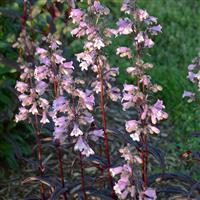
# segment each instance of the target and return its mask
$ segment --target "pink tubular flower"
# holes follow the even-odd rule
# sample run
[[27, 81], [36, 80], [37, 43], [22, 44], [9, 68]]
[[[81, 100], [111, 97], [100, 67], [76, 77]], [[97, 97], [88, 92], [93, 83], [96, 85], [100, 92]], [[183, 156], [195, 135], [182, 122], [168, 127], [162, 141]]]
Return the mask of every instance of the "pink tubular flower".
[[36, 48], [36, 54], [40, 54], [38, 55], [42, 54], [46, 54], [47, 52], [48, 51], [42, 48], [38, 48], [40, 47]]
[[188, 102], [191, 102], [195, 100], [195, 93], [188, 91], [184, 91], [183, 95], [182, 96], [183, 98], [187, 97], [188, 98]]
[[83, 103], [87, 109], [91, 110], [89, 111], [93, 110], [94, 101], [94, 97], [92, 93], [92, 91], [88, 90], [85, 91], [87, 92], [84, 92], [80, 90], [78, 90], [79, 96], [83, 102]]
[[163, 105], [163, 101], [158, 99], [156, 103], [152, 106], [150, 108], [150, 112], [151, 122], [154, 124], [158, 123], [156, 122], [164, 119], [167, 119], [168, 115], [167, 113], [162, 110], [166, 107]]
[[29, 112], [26, 108], [22, 107], [19, 108], [19, 112], [15, 117], [15, 121], [17, 122], [26, 120], [28, 116], [28, 112]]
[[64, 62], [60, 67], [62, 75], [63, 74], [67, 75], [71, 75], [73, 69], [74, 69], [73, 65], [73, 61], [69, 61], [71, 62]]
[[133, 25], [130, 19], [129, 18], [125, 18], [125, 19], [120, 18], [118, 22], [117, 21], [118, 29], [118, 33], [121, 35], [127, 35], [133, 32], [132, 25]]
[[85, 141], [82, 136], [79, 136], [79, 137], [74, 147], [75, 152], [77, 150], [78, 150], [84, 155], [87, 157], [89, 157], [89, 156], [94, 154], [94, 152], [90, 147]]
[[153, 26], [148, 29], [155, 35], [157, 35], [157, 32], [162, 32], [162, 26], [160, 25], [155, 25], [157, 26]]
[[42, 115], [42, 119], [39, 121], [43, 124], [45, 124], [50, 122], [48, 118], [47, 117], [47, 112], [43, 111]]
[[100, 16], [101, 15], [107, 15], [111, 12], [110, 11], [107, 7], [105, 7], [101, 4], [99, 0], [94, 0], [94, 3], [88, 6], [90, 6], [90, 11], [94, 13], [95, 14]]
[[135, 15], [136, 13], [136, 17], [140, 20], [139, 21], [143, 22], [142, 21], [146, 20], [149, 16], [149, 15], [146, 10], [141, 9], [137, 9]]
[[85, 13], [80, 9], [72, 9], [69, 17], [72, 18], [73, 23], [78, 23], [82, 20], [83, 20]]
[[113, 168], [111, 168], [110, 171], [113, 177], [121, 173], [123, 169], [123, 167], [121, 166]]
[[65, 112], [66, 110], [66, 102], [67, 104], [65, 97], [61, 96], [59, 97], [58, 98], [54, 100], [53, 105], [53, 109], [60, 112]]
[[39, 95], [43, 95], [46, 90], [46, 89], [48, 86], [48, 84], [46, 82], [42, 81], [36, 81], [36, 91]]
[[131, 49], [126, 47], [120, 47], [118, 48], [117, 49], [117, 50], [116, 54], [119, 55], [121, 56], [119, 57], [126, 57], [126, 56], [130, 59], [132, 57], [131, 54]]
[[137, 130], [138, 128], [139, 122], [135, 120], [129, 120], [131, 121], [126, 121], [126, 126], [125, 124], [127, 132], [131, 133], [132, 132]]
[[15, 88], [16, 88], [18, 92], [22, 93], [26, 92], [28, 88], [28, 84], [20, 81], [17, 81], [16, 84]]
[[70, 136], [74, 136], [77, 137], [83, 135], [83, 133], [79, 128], [77, 124], [75, 122], [72, 132], [71, 131]]
[[146, 188], [145, 190], [140, 192], [139, 196], [139, 200], [156, 200], [157, 198], [156, 191], [152, 188]]
[[40, 80], [46, 79], [47, 78], [49, 74], [49, 70], [47, 66], [43, 65], [41, 66], [35, 67], [34, 75], [35, 79], [39, 81]]
[[120, 153], [121, 153], [123, 158], [124, 158], [126, 163], [121, 166], [115, 167], [116, 168], [111, 168], [110, 171], [113, 177], [119, 176], [119, 178], [117, 182], [115, 182], [115, 184], [113, 188], [115, 191], [115, 192], [120, 199], [129, 199], [129, 197], [135, 197], [136, 195], [135, 185], [133, 185], [133, 181], [135, 180], [133, 168], [133, 165], [142, 163], [141, 162], [141, 161], [137, 155], [133, 155], [130, 151], [129, 147], [127, 145], [127, 147], [120, 149]]
[[126, 13], [129, 14], [130, 14], [131, 10], [130, 6], [129, 5], [130, 1], [129, 3], [129, 0], [124, 0], [122, 6], [121, 7], [121, 11]]
[[153, 47], [154, 43], [150, 38], [146, 37], [145, 36], [144, 45], [144, 46], [149, 48]]
[[144, 33], [143, 32], [139, 32], [135, 38], [135, 39], [137, 43], [141, 43], [145, 41], [144, 37]]

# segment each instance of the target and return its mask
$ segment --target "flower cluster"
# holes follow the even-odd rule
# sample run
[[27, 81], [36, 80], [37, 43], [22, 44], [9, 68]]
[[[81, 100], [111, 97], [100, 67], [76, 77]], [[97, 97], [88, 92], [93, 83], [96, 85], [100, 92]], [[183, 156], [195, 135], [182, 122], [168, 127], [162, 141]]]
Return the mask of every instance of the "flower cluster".
[[[198, 88], [198, 91], [200, 91], [200, 53], [198, 56], [193, 59], [192, 64], [191, 63], [188, 67], [188, 75], [187, 77], [191, 82], [196, 84]], [[183, 97], [187, 97], [188, 98], [188, 102], [191, 102], [195, 100], [195, 95], [196, 97], [195, 93], [188, 91], [184, 91], [183, 96]]]
[[[158, 122], [167, 118], [168, 114], [164, 111], [165, 107], [162, 100], [158, 99], [153, 103], [151, 98], [152, 94], [162, 90], [162, 87], [153, 83], [150, 75], [146, 74], [146, 71], [152, 68], [152, 64], [144, 62], [141, 57], [143, 51], [147, 48], [153, 47], [154, 43], [151, 37], [161, 32], [162, 27], [157, 23], [157, 19], [154, 17], [149, 15], [146, 10], [144, 10], [137, 8], [134, 1], [125, 0], [120, 10], [125, 13], [125, 18], [120, 18], [117, 24], [117, 29], [107, 29], [105, 33], [109, 36], [115, 35], [113, 36], [125, 35], [126, 37], [130, 36], [130, 39], [133, 39], [131, 46], [122, 46], [117, 48], [116, 53], [118, 56], [127, 58], [130, 62], [130, 67], [127, 68], [127, 72], [133, 80], [132, 84], [124, 83], [122, 102], [123, 110], [132, 109], [136, 110], [136, 115], [133, 119], [126, 121], [125, 126], [126, 130], [129, 134], [133, 141], [137, 141], [141, 145], [140, 152], [141, 158], [140, 162], [142, 166], [142, 174], [143, 182], [142, 189], [138, 189], [137, 182], [134, 181], [132, 166], [134, 162], [129, 160], [128, 167], [126, 164], [114, 169], [113, 174], [116, 170], [121, 176], [114, 188], [117, 195], [122, 199], [126, 199], [128, 194], [135, 198], [136, 191], [139, 191], [138, 195], [140, 199], [156, 199], [156, 194], [154, 190], [148, 187], [147, 174], [148, 152], [148, 140], [147, 138], [149, 134], [157, 134], [161, 131], [156, 126]], [[135, 158], [129, 153], [128, 159], [132, 160]], [[127, 161], [127, 157], [125, 157], [125, 161]]]
[[[126, 129], [128, 133], [130, 133], [131, 138], [136, 141], [140, 141], [141, 135], [146, 135], [149, 133], [151, 134], [160, 132], [158, 128], [155, 126], [159, 121], [167, 118], [168, 114], [162, 110], [165, 108], [162, 101], [158, 99], [154, 105], [149, 105], [149, 93], [154, 93], [162, 90], [162, 87], [156, 84], [153, 84], [150, 75], [145, 74], [145, 70], [149, 69], [153, 67], [153, 65], [148, 63], [144, 63], [141, 58], [141, 51], [147, 48], [151, 48], [154, 43], [150, 36], [151, 35], [157, 35], [158, 32], [161, 32], [162, 27], [157, 24], [157, 20], [155, 17], [151, 16], [144, 10], [135, 7], [135, 5], [132, 5], [131, 1], [126, 0], [122, 5], [121, 10], [130, 16], [130, 17], [121, 18], [117, 23], [118, 29], [107, 29], [108, 35], [130, 35], [134, 38], [132, 47], [121, 47], [117, 48], [116, 54], [122, 57], [126, 57], [130, 60], [131, 66], [127, 68], [127, 72], [134, 80], [134, 84], [124, 84], [122, 103], [124, 111], [131, 108], [136, 108], [138, 115], [138, 120], [131, 120], [126, 122]], [[134, 55], [135, 50], [137, 52], [137, 56]]]
[[[21, 81], [18, 81], [16, 85], [17, 90], [21, 93], [19, 96], [22, 106], [19, 110], [21, 111], [16, 116], [16, 121], [25, 120], [29, 113], [33, 115], [38, 115], [40, 118], [40, 123], [44, 125], [52, 120], [54, 123], [54, 139], [62, 143], [67, 139], [71, 138], [75, 143], [74, 149], [79, 151], [84, 155], [88, 156], [94, 153], [87, 141], [88, 138], [96, 141], [98, 137], [103, 137], [103, 130], [90, 130], [90, 125], [94, 120], [91, 112], [92, 112], [94, 104], [94, 97], [92, 91], [86, 89], [85, 91], [80, 88], [85, 82], [77, 79], [74, 79], [72, 74], [74, 67], [72, 61], [68, 61], [60, 54], [62, 53], [59, 49], [61, 42], [49, 35], [45, 40], [50, 44], [47, 49], [38, 47], [35, 54], [39, 59], [39, 65], [32, 68], [32, 70], [23, 66], [22, 69], [24, 70], [21, 76]], [[52, 95], [52, 91], [54, 91], [54, 95]], [[28, 77], [29, 82], [26, 81]]]
[[109, 15], [109, 9], [105, 7], [97, 0], [95, 0], [93, 4], [89, 5], [89, 10], [90, 14], [80, 9], [72, 9], [70, 17], [72, 18], [73, 23], [78, 24], [78, 27], [72, 30], [71, 33], [74, 36], [79, 38], [85, 36], [86, 40], [84, 44], [84, 51], [80, 53], [76, 54], [77, 59], [80, 63], [80, 66], [82, 71], [91, 69], [95, 74], [97, 78], [93, 81], [91, 85], [94, 91], [98, 94], [101, 90], [101, 76], [103, 76], [104, 82], [104, 87], [107, 91], [107, 95], [111, 100], [116, 101], [120, 98], [120, 92], [119, 88], [111, 86], [111, 82], [114, 81], [119, 71], [118, 67], [111, 68], [107, 61], [106, 56], [102, 54], [102, 49], [107, 46], [110, 42], [104, 35], [104, 31], [102, 27], [98, 23], [103, 15]]
[[135, 187], [137, 186], [135, 185], [139, 185], [138, 176], [139, 175], [135, 174], [137, 166], [137, 165], [141, 165], [142, 161], [139, 156], [133, 154], [130, 150], [130, 145], [127, 146], [119, 150], [120, 154], [121, 152], [121, 157], [123, 157], [125, 161], [124, 165], [113, 168], [110, 169], [110, 170], [113, 177], [118, 176], [120, 177], [114, 186], [115, 193], [117, 194], [120, 199], [128, 199], [126, 198], [131, 197], [135, 200], [138, 195], [140, 200], [146, 200], [151, 199], [155, 200], [156, 198], [156, 193], [154, 189], [150, 188], [146, 188], [144, 191], [142, 187], [140, 187], [142, 189], [138, 190], [139, 187]]
[[115, 192], [121, 200], [122, 199], [127, 199], [130, 193], [131, 198], [136, 196], [136, 191], [135, 184], [134, 184], [136, 180], [133, 174], [134, 173], [133, 169], [133, 165], [141, 163], [141, 159], [137, 156], [132, 154], [129, 149], [129, 147], [126, 147], [119, 150], [121, 154], [121, 156], [125, 159], [126, 163], [121, 166], [120, 166], [113, 168], [110, 169], [112, 176], [115, 177], [116, 175], [120, 175], [120, 176], [119, 180], [115, 183], [114, 188]]

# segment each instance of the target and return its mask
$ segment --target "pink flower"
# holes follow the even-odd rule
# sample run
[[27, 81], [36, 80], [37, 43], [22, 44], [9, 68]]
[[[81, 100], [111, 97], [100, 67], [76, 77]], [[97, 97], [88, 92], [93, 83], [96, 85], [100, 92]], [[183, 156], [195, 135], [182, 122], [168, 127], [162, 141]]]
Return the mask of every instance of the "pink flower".
[[34, 75], [35, 79], [39, 81], [40, 80], [46, 79], [48, 75], [49, 71], [48, 67], [44, 65], [36, 67], [35, 66]]
[[70, 136], [74, 136], [77, 137], [83, 135], [83, 132], [81, 131], [76, 123], [74, 123], [74, 126], [72, 132], [71, 131]]
[[16, 84], [15, 88], [16, 88], [18, 92], [23, 93], [26, 91], [27, 91], [28, 87], [28, 84], [20, 81], [17, 81]]
[[146, 47], [151, 48], [154, 44], [154, 43], [150, 38], [146, 37], [145, 36], [144, 45]]
[[81, 155], [85, 155], [86, 157], [90, 157], [89, 156], [94, 154], [94, 152], [90, 147], [85, 141], [82, 137], [83, 136], [79, 136], [79, 137], [74, 147], [75, 152], [77, 150], [78, 150], [83, 154]]
[[58, 139], [61, 143], [63, 143], [65, 139], [66, 136], [64, 136], [65, 131], [66, 133], [65, 127], [61, 127], [63, 126], [59, 127], [55, 127], [54, 131], [53, 135], [54, 133], [54, 140]]
[[121, 34], [127, 35], [133, 32], [132, 25], [133, 25], [130, 19], [129, 18], [125, 18], [125, 19], [120, 18], [118, 22], [117, 21], [118, 28], [118, 32], [121, 36]]
[[132, 92], [139, 89], [138, 88], [138, 87], [134, 85], [130, 84], [124, 84], [124, 88], [123, 91]]
[[20, 107], [19, 109], [19, 113], [15, 116], [15, 121], [17, 122], [26, 120], [28, 116], [28, 110], [25, 108], [24, 107]]
[[80, 63], [80, 66], [82, 71], [87, 70], [89, 69], [87, 68], [91, 65], [90, 64], [84, 61]]
[[163, 105], [163, 101], [159, 100], [157, 100], [157, 101], [154, 105], [150, 107], [150, 112], [151, 110], [150, 114], [152, 123], [154, 124], [158, 123], [156, 122], [164, 119], [167, 119], [168, 115], [167, 113], [162, 110], [166, 107]]
[[195, 93], [193, 93], [189, 91], [184, 91], [183, 95], [182, 96], [183, 98], [188, 97], [188, 99], [189, 97], [188, 102], [191, 102], [195, 100]]
[[149, 199], [156, 200], [157, 196], [156, 195], [156, 191], [155, 190], [151, 188], [147, 188], [144, 192], [144, 194], [147, 198], [145, 199], [149, 200], [147, 199], [151, 200]]
[[110, 171], [113, 177], [121, 173], [123, 169], [123, 167], [121, 166], [113, 168], [111, 168]]
[[191, 64], [189, 65], [188, 66], [188, 70], [191, 71], [195, 69], [196, 68], [196, 64]]
[[51, 43], [49, 46], [52, 50], [56, 50], [59, 46], [60, 45], [62, 44], [61, 41], [55, 40], [57, 41], [52, 41], [52, 45]]
[[160, 25], [155, 25], [157, 26], [153, 26], [148, 29], [155, 35], [157, 35], [157, 32], [162, 32], [162, 26]]
[[89, 132], [90, 135], [93, 135], [99, 137], [104, 137], [104, 131], [101, 129], [97, 130], [94, 130]]
[[85, 91], [87, 92], [84, 92], [80, 90], [78, 90], [79, 96], [82, 100], [87, 109], [91, 110], [89, 111], [93, 110], [94, 101], [94, 97], [92, 93], [92, 91], [88, 90]]
[[39, 95], [43, 95], [45, 91], [48, 86], [48, 84], [46, 82], [42, 81], [37, 81], [36, 84], [36, 91]]
[[[123, 176], [125, 177], [121, 177], [117, 183], [115, 184], [114, 189], [117, 195], [118, 194], [120, 196], [121, 196], [123, 192], [126, 188], [129, 183], [129, 179], [128, 176]], [[126, 198], [126, 195], [123, 195], [123, 198]]]
[[53, 58], [54, 58], [56, 63], [59, 64], [63, 64], [63, 63], [66, 59], [59, 55], [55, 53], [53, 54]]
[[155, 133], [158, 134], [160, 133], [160, 131], [157, 127], [150, 125], [147, 126], [150, 133], [151, 134]]
[[96, 0], [94, 2], [93, 8], [95, 13], [97, 14], [104, 15], [108, 15], [110, 11], [109, 10], [109, 9], [105, 7], [102, 5], [101, 5], [100, 1]]
[[36, 48], [36, 54], [46, 54], [47, 52], [48, 51], [42, 48], [38, 48], [40, 47]]
[[120, 89], [116, 87], [112, 87], [110, 90], [109, 88], [108, 95], [112, 101], [116, 101], [121, 99]]
[[129, 120], [131, 121], [126, 121], [126, 126], [125, 124], [127, 132], [131, 133], [132, 132], [137, 130], [138, 128], [139, 122], [135, 120]]
[[83, 112], [83, 116], [82, 114], [79, 119], [79, 123], [84, 125], [89, 124], [91, 124], [94, 120], [94, 119], [91, 113], [86, 110]]
[[135, 39], [137, 43], [141, 43], [144, 42], [144, 33], [143, 32], [139, 32], [135, 38]]
[[196, 78], [196, 74], [190, 71], [189, 70], [187, 78], [192, 82], [194, 82], [195, 78]]
[[157, 18], [153, 16], [150, 16], [144, 21], [148, 24], [157, 23]]
[[131, 49], [126, 47], [121, 47], [117, 48], [117, 53], [116, 54], [121, 56], [119, 57], [125, 57], [126, 56], [130, 59], [132, 57], [131, 54]]
[[53, 101], [53, 109], [58, 112], [58, 111], [61, 112], [66, 112], [66, 105], [67, 101], [66, 101], [65, 97], [61, 96], [59, 97]]
[[64, 75], [68, 75], [71, 74], [72, 70], [73, 69], [74, 69], [73, 65], [73, 61], [69, 61], [71, 62], [65, 62], [60, 66], [61, 70], [61, 73], [66, 74]]
[[104, 44], [102, 39], [100, 37], [96, 37], [94, 40], [94, 47], [98, 49], [99, 50], [103, 47], [105, 47], [105, 44]]
[[59, 117], [54, 120], [55, 124], [55, 126], [60, 127], [65, 127], [67, 122], [67, 117], [63, 116], [61, 117]]
[[29, 110], [29, 112], [33, 114], [33, 115], [38, 114], [37, 104], [35, 103], [34, 102], [32, 106]]
[[131, 74], [129, 75], [133, 76], [137, 75], [137, 68], [135, 67], [128, 67], [126, 70], [128, 74]]
[[96, 130], [90, 131], [88, 134], [92, 137], [90, 138], [94, 141], [96, 141], [100, 138], [103, 138], [104, 136], [104, 132], [101, 128], [100, 130]]
[[40, 121], [42, 124], [45, 124], [50, 122], [47, 117], [47, 115], [46, 111], [43, 111], [42, 118]]
[[130, 134], [130, 138], [131, 137], [133, 141], [138, 141], [139, 143], [140, 139], [140, 131], [136, 131], [135, 133]]
[[28, 106], [32, 104], [33, 98], [32, 96], [24, 95], [26, 94], [22, 94], [18, 96], [18, 99], [22, 102], [22, 106]]
[[109, 28], [108, 27], [105, 31], [106, 36], [111, 37], [112, 35], [117, 36], [118, 34], [118, 30]]
[[78, 23], [83, 20], [85, 13], [80, 9], [72, 9], [69, 17], [72, 18], [73, 23]]
[[141, 21], [142, 21], [146, 20], [149, 16], [149, 15], [146, 10], [138, 9], [136, 11], [136, 17]]
[[122, 6], [121, 7], [121, 11], [126, 12], [124, 13], [130, 14], [131, 10], [130, 6], [129, 5], [129, 0], [124, 0]]
[[40, 97], [38, 101], [39, 107], [40, 107], [45, 110], [48, 109], [49, 105], [49, 102], [45, 99]]

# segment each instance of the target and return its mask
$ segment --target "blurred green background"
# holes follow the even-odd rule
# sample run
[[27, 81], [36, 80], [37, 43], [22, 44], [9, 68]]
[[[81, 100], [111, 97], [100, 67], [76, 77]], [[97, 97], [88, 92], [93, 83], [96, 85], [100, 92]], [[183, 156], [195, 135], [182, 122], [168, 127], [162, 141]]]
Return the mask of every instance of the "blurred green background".
[[[187, 67], [191, 62], [192, 58], [196, 56], [200, 47], [200, 0], [138, 0], [138, 3], [141, 8], [145, 9], [152, 15], [158, 17], [159, 22], [163, 28], [163, 33], [156, 37], [154, 47], [145, 58], [146, 61], [153, 63], [155, 67], [151, 70], [151, 74], [155, 82], [163, 86], [163, 90], [158, 97], [164, 100], [169, 117], [168, 121], [163, 124], [163, 135], [165, 135], [163, 142], [164, 151], [168, 153], [169, 163], [175, 161], [170, 168], [175, 170], [181, 167], [186, 171], [188, 170], [181, 165], [177, 167], [176, 160], [183, 151], [190, 149], [198, 149], [198, 143], [197, 139], [191, 138], [191, 132], [195, 130], [200, 130], [199, 117], [200, 113], [195, 103], [189, 104], [181, 98], [184, 90], [196, 89], [187, 79]], [[13, 121], [14, 115], [17, 111], [18, 103], [14, 87], [16, 81], [19, 77], [19, 72], [17, 62], [18, 53], [12, 46], [19, 35], [20, 31], [20, 22], [19, 17], [23, 15], [23, 1], [0, 0], [0, 5], [0, 176], [2, 177], [11, 170], [16, 170], [18, 165], [16, 158], [23, 154], [28, 155], [31, 153], [29, 145], [30, 133], [28, 126], [24, 123], [20, 123], [16, 125]], [[122, 59], [116, 60], [115, 53], [115, 47], [119, 46], [117, 39], [108, 53], [111, 65], [119, 66], [121, 71], [119, 79], [121, 84], [128, 79], [124, 69], [129, 65], [126, 59]], [[120, 4], [119, 0], [102, 1], [111, 9], [114, 18], [109, 25], [113, 26], [120, 14], [119, 10]], [[80, 43], [69, 38], [67, 42], [72, 55], [80, 50]], [[56, 20], [57, 28], [63, 31], [66, 35], [70, 37], [68, 30], [63, 20]], [[36, 9], [44, 9], [47, 0], [39, 0], [35, 2]], [[43, 27], [46, 19], [45, 14], [39, 15], [40, 12], [35, 14], [40, 18], [36, 18]], [[124, 40], [123, 43], [128, 43], [128, 40]]]

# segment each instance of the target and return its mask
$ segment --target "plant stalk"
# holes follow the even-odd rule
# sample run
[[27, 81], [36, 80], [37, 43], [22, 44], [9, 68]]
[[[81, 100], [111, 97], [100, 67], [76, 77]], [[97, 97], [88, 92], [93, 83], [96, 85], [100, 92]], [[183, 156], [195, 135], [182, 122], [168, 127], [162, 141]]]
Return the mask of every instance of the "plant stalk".
[[[61, 149], [59, 148], [60, 144], [60, 141], [58, 141], [59, 143], [59, 145], [56, 145], [57, 156], [59, 164], [59, 168], [61, 183], [63, 188], [65, 187], [64, 176], [63, 167], [63, 163]], [[58, 86], [57, 81], [58, 80], [54, 79], [54, 90], [55, 96], [57, 99], [58, 95]], [[64, 199], [65, 200], [67, 200], [67, 196], [66, 191], [63, 195]]]
[[111, 164], [110, 159], [109, 144], [108, 139], [107, 124], [105, 110], [104, 106], [105, 106], [104, 88], [104, 82], [103, 75], [102, 66], [99, 66], [99, 76], [101, 84], [100, 100], [101, 114], [102, 122], [104, 130], [104, 139], [105, 151], [107, 159], [108, 176], [111, 188], [112, 188], [112, 195], [115, 200], [116, 196], [113, 188], [113, 180], [111, 175], [110, 168]]
[[84, 198], [84, 200], [87, 200], [87, 197], [85, 189], [85, 185], [84, 172], [83, 163], [82, 159], [82, 155], [80, 152], [79, 156], [80, 154], [80, 160], [81, 174], [81, 182], [82, 190]]
[[[43, 176], [44, 172], [44, 169], [42, 161], [42, 146], [40, 138], [40, 134], [38, 122], [38, 117], [36, 113], [35, 118], [35, 126], [36, 132], [35, 132], [37, 147], [37, 155], [39, 164], [39, 168], [40, 176]], [[43, 183], [41, 183], [40, 188], [40, 193], [42, 200], [43, 200], [47, 199], [45, 197], [45, 187]]]

